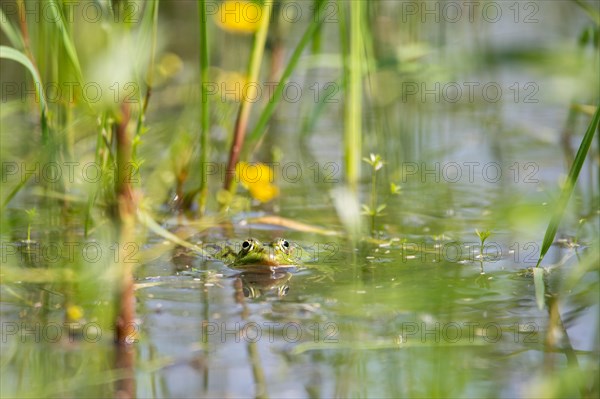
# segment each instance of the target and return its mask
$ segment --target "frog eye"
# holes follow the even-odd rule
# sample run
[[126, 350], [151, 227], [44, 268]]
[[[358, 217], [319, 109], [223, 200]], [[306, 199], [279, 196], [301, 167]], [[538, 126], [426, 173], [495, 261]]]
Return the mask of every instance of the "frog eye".
[[242, 243], [242, 249], [246, 250], [250, 250], [253, 246], [253, 243], [249, 240], [247, 240]]
[[284, 248], [289, 249], [290, 245], [288, 241], [286, 240], [282, 240], [281, 244]]

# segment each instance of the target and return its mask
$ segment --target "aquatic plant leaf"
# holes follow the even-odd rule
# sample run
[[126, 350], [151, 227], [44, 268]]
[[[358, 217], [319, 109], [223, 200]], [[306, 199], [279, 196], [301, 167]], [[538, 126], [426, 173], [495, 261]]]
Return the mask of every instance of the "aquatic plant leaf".
[[6, 15], [2, 9], [0, 9], [0, 19], [4, 23], [0, 24], [0, 28], [7, 37], [11, 43], [13, 47], [20, 50], [24, 48], [23, 41], [22, 37], [20, 33], [13, 25], [9, 20]]
[[326, 15], [323, 11], [327, 2], [323, 2], [320, 8], [315, 11], [316, 18], [313, 19], [302, 36], [296, 47], [292, 53], [288, 62], [274, 91], [271, 99], [262, 111], [256, 124], [252, 130], [248, 135], [248, 142], [258, 142], [267, 130], [265, 128], [281, 99], [286, 85], [300, 58], [304, 49], [318, 31], [319, 27], [324, 21]]
[[137, 215], [139, 221], [148, 228], [156, 234], [164, 238], [169, 241], [186, 248], [191, 249], [199, 253], [203, 256], [210, 258], [209, 254], [201, 248], [193, 244], [178, 237], [174, 234], [160, 226], [150, 215], [143, 211], [138, 210]]
[[600, 25], [600, 12], [599, 12], [591, 5], [582, 0], [574, 0], [576, 4], [578, 4], [588, 15], [594, 22], [596, 25]]
[[43, 87], [41, 80], [37, 71], [35, 67], [28, 57], [23, 53], [15, 49], [8, 47], [4, 46], [0, 46], [0, 58], [12, 60], [17, 62], [21, 64], [28, 69], [32, 76], [34, 80], [36, 91], [39, 97], [40, 101], [40, 105], [42, 114], [44, 113], [47, 107], [46, 99], [44, 93], [39, 89]]
[[24, 178], [15, 186], [4, 200], [3, 200], [1, 208], [5, 208], [12, 199], [25, 185], [30, 179], [33, 174], [29, 174]]
[[475, 231], [480, 240], [482, 245], [484, 244], [488, 237], [489, 238], [491, 234], [490, 230], [480, 231], [477, 228]]
[[584, 136], [574, 160], [563, 188], [553, 215], [548, 226], [544, 237], [539, 259], [537, 260], [536, 269], [539, 265], [552, 244], [564, 212], [574, 188], [588, 151], [590, 147], [600, 119], [600, 105], [596, 111]]
[[[77, 51], [73, 42], [71, 38], [68, 30], [64, 22], [65, 18], [61, 11], [62, 7], [58, 4], [56, 0], [49, 0], [51, 6], [53, 2], [54, 7], [47, 7], [50, 9], [58, 11], [59, 15], [54, 16], [50, 18], [56, 25], [59, 30], [61, 34], [63, 45], [66, 52], [67, 56], [73, 67], [78, 80], [82, 84], [84, 83], [82, 75], [81, 68], [77, 54]], [[86, 98], [84, 95], [83, 97], [85, 100]]]

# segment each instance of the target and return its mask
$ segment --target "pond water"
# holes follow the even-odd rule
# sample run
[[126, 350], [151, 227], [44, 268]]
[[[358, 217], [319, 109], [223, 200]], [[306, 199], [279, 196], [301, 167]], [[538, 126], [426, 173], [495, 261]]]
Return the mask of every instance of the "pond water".
[[[197, 120], [197, 107], [185, 104], [187, 77], [196, 66], [196, 47], [173, 37], [197, 29], [191, 22], [180, 23], [162, 45], [170, 52], [179, 53], [186, 68], [180, 80], [159, 87], [150, 103], [146, 131], [139, 146], [144, 204], [164, 229], [212, 254], [226, 242], [238, 245], [249, 236], [267, 242], [281, 236], [296, 244], [301, 263], [296, 270], [268, 274], [241, 272], [175, 243], [139, 222], [135, 232], [145, 239], [118, 245], [100, 216], [87, 238], [85, 213], [67, 211], [41, 200], [50, 194], [29, 183], [2, 210], [2, 280], [0, 286], [2, 397], [111, 397], [122, 382], [133, 382], [136, 397], [313, 397], [597, 397], [599, 392], [600, 304], [598, 263], [599, 199], [597, 146], [583, 167], [575, 193], [546, 259], [545, 296], [539, 304], [532, 274], [560, 187], [590, 119], [582, 112], [569, 123], [571, 103], [598, 104], [597, 46], [591, 56], [577, 46], [577, 35], [589, 22], [585, 12], [571, 2], [490, 2], [505, 13], [496, 23], [472, 22], [441, 14], [440, 21], [411, 19], [403, 29], [394, 26], [405, 14], [436, 3], [444, 11], [444, 2], [382, 2], [373, 7], [373, 64], [365, 96], [363, 154], [379, 153], [385, 163], [377, 173], [377, 205], [386, 204], [371, 233], [369, 216], [360, 216], [361, 232], [353, 238], [343, 209], [372, 202], [372, 177], [366, 163], [355, 195], [343, 190], [343, 91], [320, 114], [309, 113], [315, 90], [341, 78], [339, 60], [326, 64], [337, 53], [338, 25], [325, 26], [322, 56], [305, 56], [293, 78], [307, 94], [298, 102], [283, 102], [253, 160], [273, 163], [279, 196], [265, 205], [253, 199], [249, 208], [222, 217], [209, 211], [208, 229], [197, 216], [175, 215], [166, 204], [172, 195], [168, 148], [179, 127]], [[129, 259], [134, 265], [136, 316], [130, 340], [133, 366], [122, 368], [113, 340], [117, 291], [112, 258]], [[12, 132], [22, 134], [37, 121], [3, 100], [2, 141], [16, 156], [2, 149], [3, 165], [27, 158], [27, 145]], [[233, 128], [234, 106], [221, 103], [213, 130], [215, 166], [225, 168], [225, 136]], [[196, 10], [192, 1], [161, 10], [161, 21], [172, 23]], [[233, 55], [223, 51], [221, 63], [249, 51], [231, 34], [214, 39], [219, 46], [231, 45]], [[307, 25], [291, 24], [289, 49]], [[82, 160], [94, 156], [92, 138], [83, 143]], [[14, 180], [3, 166], [3, 199]], [[81, 130], [96, 129], [91, 117], [81, 116]], [[476, 230], [492, 232], [482, 249]], [[211, 196], [217, 191], [222, 175], [212, 176]], [[24, 211], [36, 207], [40, 216], [31, 222]], [[74, 260], [64, 250], [76, 242]], [[399, 193], [391, 193], [390, 182], [402, 187]], [[70, 194], [83, 204], [77, 186]], [[33, 243], [25, 243], [29, 223]], [[466, 13], [464, 3], [451, 3]]]

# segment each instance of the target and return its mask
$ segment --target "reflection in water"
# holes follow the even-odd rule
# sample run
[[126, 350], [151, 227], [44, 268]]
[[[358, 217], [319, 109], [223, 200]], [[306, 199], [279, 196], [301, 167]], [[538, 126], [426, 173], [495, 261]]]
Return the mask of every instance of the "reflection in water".
[[[254, 299], [263, 296], [268, 296], [275, 295], [279, 297], [285, 296], [289, 289], [288, 283], [292, 276], [292, 274], [288, 272], [260, 273], [256, 272], [244, 272], [237, 275], [233, 284], [235, 301], [243, 306], [241, 315], [243, 320], [247, 320], [249, 313], [249, 309], [246, 303], [246, 298]], [[267, 390], [267, 386], [264, 369], [255, 340], [246, 340], [247, 350], [251, 365], [255, 388], [255, 398], [264, 398], [268, 397]]]
[[117, 380], [115, 386], [116, 391], [115, 396], [121, 398], [131, 398], [135, 397], [136, 385], [134, 368], [135, 364], [135, 351], [132, 343], [124, 342], [116, 342], [116, 350], [115, 369], [122, 373], [123, 378]]
[[288, 294], [289, 288], [288, 282], [291, 280], [292, 274], [288, 272], [262, 273], [248, 272], [244, 272], [237, 275], [235, 287], [236, 287], [236, 302], [241, 303], [239, 295], [242, 294], [244, 298], [249, 298], [254, 299], [263, 296], [270, 296], [275, 295], [278, 297], [282, 297]]
[[478, 285], [481, 288], [490, 289], [492, 277], [488, 277], [484, 269], [484, 260], [479, 258], [480, 270], [478, 277], [474, 280]]
[[175, 271], [179, 272], [189, 270], [194, 264], [198, 262], [198, 255], [195, 253], [184, 247], [178, 245], [173, 248], [172, 257], [172, 262], [174, 266]]

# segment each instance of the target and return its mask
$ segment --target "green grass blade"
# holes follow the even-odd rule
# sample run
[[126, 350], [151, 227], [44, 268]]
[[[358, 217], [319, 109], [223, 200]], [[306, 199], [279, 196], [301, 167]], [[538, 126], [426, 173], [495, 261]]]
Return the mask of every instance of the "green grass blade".
[[536, 265], [536, 269], [541, 263], [543, 258], [552, 244], [562, 217], [567, 205], [576, 183], [581, 169], [584, 163], [588, 151], [590, 147], [600, 119], [600, 106], [598, 106], [590, 124], [583, 138], [566, 181], [559, 198], [558, 202], [551, 220], [545, 234], [539, 258]]
[[25, 185], [29, 180], [32, 175], [33, 174], [28, 174], [30, 175], [26, 175], [26, 177], [20, 181], [4, 200], [2, 204], [2, 209], [4, 209], [12, 199]]
[[[141, 100], [142, 110], [138, 118], [143, 119], [148, 106], [149, 99], [152, 93], [154, 78], [154, 70], [156, 55], [158, 28], [159, 0], [151, 0], [146, 3], [142, 20], [138, 34], [138, 42], [141, 44], [138, 49], [138, 56], [141, 60], [145, 58], [145, 51], [149, 48], [150, 55], [146, 73], [146, 83], [147, 87], [146, 94]], [[141, 123], [139, 123], [136, 135], [140, 133], [141, 129]]]
[[36, 91], [40, 99], [40, 104], [42, 115], [44, 115], [47, 107], [46, 99], [44, 93], [41, 89], [43, 86], [39, 75], [36, 68], [27, 56], [23, 53], [15, 49], [8, 47], [4, 46], [0, 46], [0, 58], [12, 60], [17, 62], [26, 67], [31, 74], [34, 80]]
[[[150, 50], [150, 56], [146, 73], [146, 93], [142, 96], [141, 91], [139, 92], [141, 105], [141, 112], [138, 113], [136, 129], [133, 142], [132, 155], [132, 159], [137, 159], [137, 150], [143, 130], [147, 108], [149, 103], [153, 88], [154, 83], [155, 63], [157, 42], [158, 28], [159, 0], [147, 1], [142, 22], [138, 34], [138, 41], [143, 44], [140, 47], [138, 58], [143, 59], [144, 57], [143, 52], [148, 46]], [[147, 44], [147, 37], [150, 41], [150, 45]]]
[[209, 132], [210, 124], [208, 99], [206, 93], [209, 77], [208, 73], [209, 63], [208, 38], [208, 23], [205, 0], [198, 0], [199, 19], [200, 49], [200, 99], [201, 103], [200, 118], [201, 131], [200, 134], [200, 168], [199, 207], [199, 211], [201, 215], [204, 213], [206, 205], [208, 192], [207, 166], [209, 155]]
[[1, 8], [0, 11], [0, 20], [4, 22], [0, 24], [0, 28], [7, 37], [11, 43], [13, 47], [20, 50], [24, 49], [24, 42], [20, 33], [13, 25], [5, 14]]
[[588, 15], [596, 24], [596, 25], [600, 25], [600, 12], [597, 11], [592, 5], [587, 3], [583, 0], [574, 0], [574, 2], [578, 4], [582, 9], [586, 11]]
[[247, 137], [250, 142], [255, 142], [260, 139], [265, 132], [265, 128], [275, 109], [281, 100], [283, 91], [287, 82], [295, 68], [303, 51], [314, 36], [323, 22], [325, 13], [323, 11], [324, 6], [328, 2], [322, 2], [321, 7], [315, 14], [318, 18], [313, 19], [294, 50], [274, 91], [271, 99], [263, 110], [256, 125]]
[[[322, 28], [323, 27], [319, 26], [316, 33], [315, 34], [312, 43], [312, 53], [315, 54], [319, 53], [321, 49], [322, 37]], [[322, 5], [326, 0], [313, 0], [313, 6], [312, 6], [314, 10], [320, 9]]]
[[[50, 0], [49, 3], [54, 3], [54, 7], [48, 7], [59, 11], [59, 15], [52, 19], [56, 25], [60, 32], [64, 48], [71, 63], [74, 69], [77, 78], [80, 84], [84, 85], [83, 77], [75, 46], [71, 38], [68, 30], [65, 24], [65, 17], [61, 10], [63, 8], [54, 0]], [[85, 95], [81, 97], [85, 99]]]
[[211, 257], [207, 252], [200, 247], [180, 238], [174, 234], [164, 228], [157, 223], [148, 213], [138, 209], [137, 214], [138, 219], [142, 225], [146, 226], [149, 229], [154, 233], [164, 238], [169, 241], [186, 248], [191, 249], [197, 252], [201, 255], [205, 257], [210, 259]]

